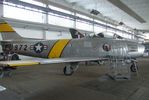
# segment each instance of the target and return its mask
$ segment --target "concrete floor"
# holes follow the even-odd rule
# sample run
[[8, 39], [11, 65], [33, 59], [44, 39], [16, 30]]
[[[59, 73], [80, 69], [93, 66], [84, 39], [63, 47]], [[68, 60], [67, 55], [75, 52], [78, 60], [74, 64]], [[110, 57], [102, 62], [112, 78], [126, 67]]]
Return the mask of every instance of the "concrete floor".
[[13, 75], [10, 77], [6, 77], [2, 79], [0, 79], [0, 85], [5, 87], [8, 88], [4, 91], [0, 92], [0, 100], [84, 100], [137, 100], [148, 100], [149, 98], [149, 58], [144, 58], [139, 60], [139, 76], [136, 76], [136, 74], [132, 74], [132, 78], [131, 80], [123, 81], [116, 81], [110, 80], [104, 81], [100, 81], [100, 76], [104, 75], [106, 72], [106, 68], [102, 66], [97, 65], [93, 65], [87, 66], [81, 65], [77, 72], [75, 73], [71, 76], [64, 76], [63, 73], [63, 64], [56, 64], [37, 66], [27, 67], [23, 67], [16, 69], [18, 70], [13, 71]]

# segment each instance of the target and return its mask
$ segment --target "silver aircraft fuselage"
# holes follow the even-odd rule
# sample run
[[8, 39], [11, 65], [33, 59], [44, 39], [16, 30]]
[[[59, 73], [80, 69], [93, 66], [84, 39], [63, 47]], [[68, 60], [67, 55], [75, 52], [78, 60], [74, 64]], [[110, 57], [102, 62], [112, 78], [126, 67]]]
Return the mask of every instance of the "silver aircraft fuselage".
[[[106, 58], [110, 57], [123, 58], [135, 58], [143, 56], [144, 50], [145, 49], [144, 46], [138, 43], [130, 41], [124, 40], [119, 40], [100, 38], [83, 38], [79, 39], [69, 39], [51, 40], [35, 40], [37, 41], [31, 40], [23, 40], [19, 41], [17, 40], [13, 40], [7, 43], [5, 43], [3, 44], [3, 48], [6, 49], [8, 48], [13, 52], [23, 55], [38, 57], [43, 58], [60, 58], [79, 57], [93, 57]], [[8, 45], [10, 46], [6, 46], [6, 44]]]

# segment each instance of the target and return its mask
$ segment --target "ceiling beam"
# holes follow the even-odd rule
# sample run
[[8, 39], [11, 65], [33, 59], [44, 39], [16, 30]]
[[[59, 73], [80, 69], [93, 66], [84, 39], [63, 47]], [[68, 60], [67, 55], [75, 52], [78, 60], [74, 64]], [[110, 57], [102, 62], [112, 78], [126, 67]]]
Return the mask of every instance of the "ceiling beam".
[[27, 7], [29, 7], [44, 11], [44, 12], [48, 12], [60, 15], [69, 17], [70, 18], [71, 18], [83, 21], [94, 24], [101, 26], [101, 27], [113, 30], [124, 33], [129, 34], [134, 34], [129, 32], [128, 32], [124, 30], [119, 29], [108, 25], [104, 24], [91, 20], [86, 19], [81, 17], [70, 14], [69, 14], [55, 10], [48, 8], [40, 6], [33, 4], [27, 3], [22, 1], [14, 0], [5, 0], [5, 2], [9, 2], [15, 4]]
[[129, 7], [119, 0], [107, 0], [110, 2], [114, 5], [119, 8], [132, 17], [141, 23], [145, 23], [146, 21], [140, 16], [131, 9]]
[[115, 26], [117, 26], [119, 22], [118, 22], [115, 20], [113, 20], [105, 16], [101, 15], [102, 14], [96, 15], [90, 14], [90, 11], [87, 10], [83, 8], [76, 6], [75, 3], [69, 3], [64, 0], [36, 0], [34, 1], [43, 2], [41, 3], [52, 5], [60, 8], [74, 12], [81, 14], [82, 14], [91, 18], [95, 18], [94, 19], [102, 21], [106, 23], [111, 24]]
[[136, 29], [139, 31], [145, 33], [149, 33], [149, 30], [145, 29], [144, 30], [140, 29]]
[[[25, 21], [17, 19], [2, 17], [0, 17], [0, 19], [2, 19], [6, 21], [12, 26], [17, 28], [32, 29], [39, 30], [54, 31], [60, 31], [58, 32], [62, 31], [65, 32], [69, 32], [69, 28], [73, 28], [71, 27], [57, 26], [58, 25], [47, 24], [35, 22]], [[76, 29], [83, 33], [91, 33], [91, 31], [87, 31], [79, 29]]]

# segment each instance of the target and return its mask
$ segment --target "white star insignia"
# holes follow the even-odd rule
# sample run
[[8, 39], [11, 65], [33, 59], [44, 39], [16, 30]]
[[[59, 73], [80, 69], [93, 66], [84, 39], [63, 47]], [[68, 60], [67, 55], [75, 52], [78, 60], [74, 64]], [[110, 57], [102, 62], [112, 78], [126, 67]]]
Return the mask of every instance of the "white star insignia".
[[41, 51], [42, 46], [39, 44], [36, 46], [35, 45], [36, 51]]

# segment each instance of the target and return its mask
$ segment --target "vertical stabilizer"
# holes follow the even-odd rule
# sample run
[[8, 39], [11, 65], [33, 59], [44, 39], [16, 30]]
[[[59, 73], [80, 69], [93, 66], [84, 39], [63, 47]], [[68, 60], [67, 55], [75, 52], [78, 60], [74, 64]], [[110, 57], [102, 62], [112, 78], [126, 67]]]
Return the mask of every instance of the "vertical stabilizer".
[[16, 31], [10, 26], [12, 25], [10, 25], [5, 21], [2, 19], [0, 19], [0, 32], [3, 40], [11, 40], [20, 39], [18, 40], [23, 39], [20, 35], [16, 33]]

